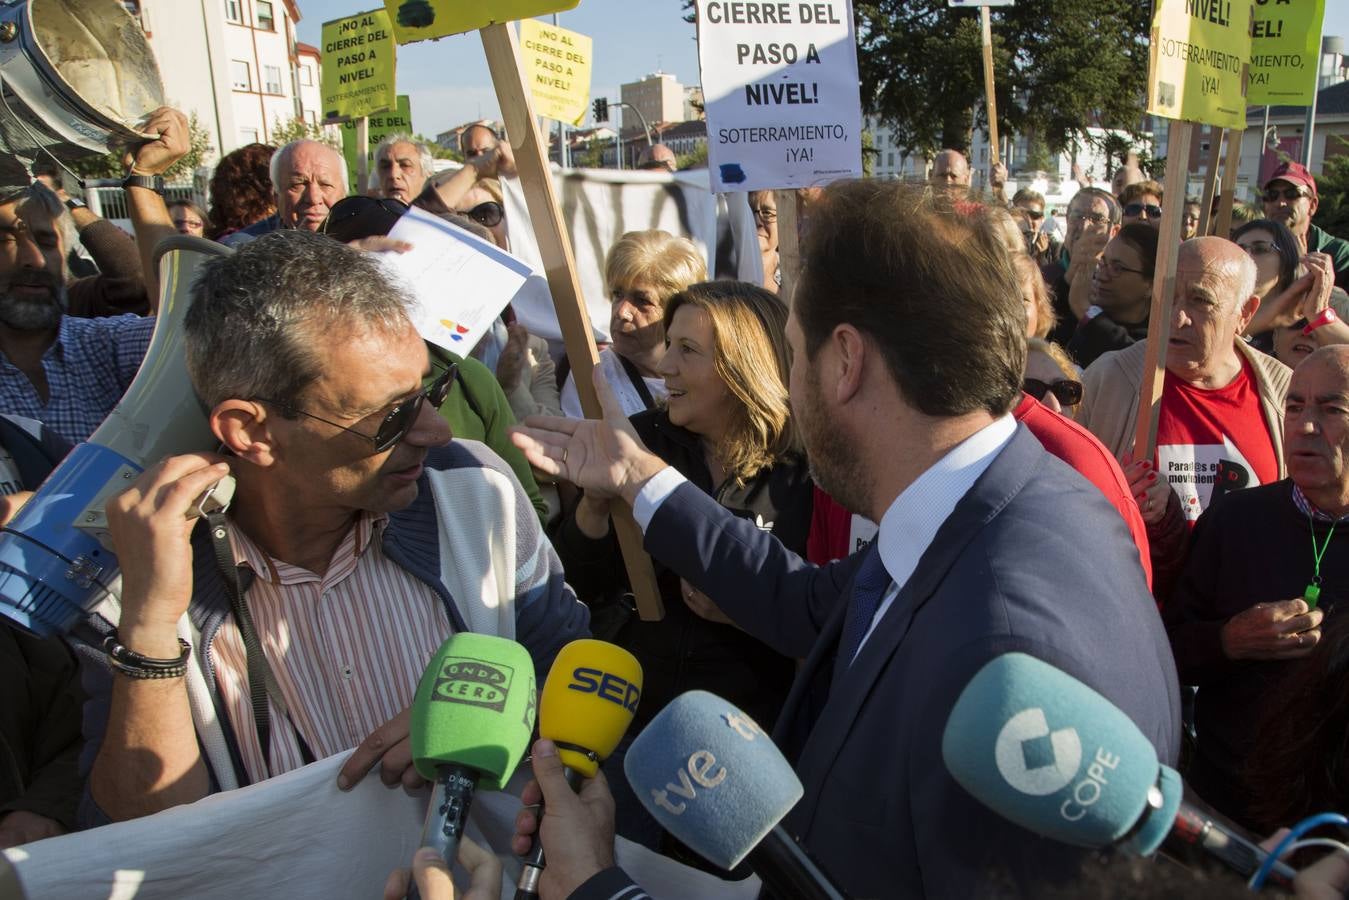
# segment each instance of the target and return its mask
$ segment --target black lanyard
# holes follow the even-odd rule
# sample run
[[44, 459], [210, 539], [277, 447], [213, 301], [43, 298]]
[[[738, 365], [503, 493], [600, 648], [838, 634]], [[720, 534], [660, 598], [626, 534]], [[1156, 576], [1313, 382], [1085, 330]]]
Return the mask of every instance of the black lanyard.
[[261, 646], [245, 597], [248, 585], [242, 582], [244, 577], [251, 583], [252, 573], [235, 565], [224, 509], [206, 515], [216, 560], [230, 597], [232, 611], [243, 642], [252, 709], [264, 767], [270, 778], [271, 721], [268, 701], [275, 705], [281, 717], [290, 722], [298, 743], [303, 762], [307, 764], [314, 762], [315, 757], [290, 715], [287, 704]]

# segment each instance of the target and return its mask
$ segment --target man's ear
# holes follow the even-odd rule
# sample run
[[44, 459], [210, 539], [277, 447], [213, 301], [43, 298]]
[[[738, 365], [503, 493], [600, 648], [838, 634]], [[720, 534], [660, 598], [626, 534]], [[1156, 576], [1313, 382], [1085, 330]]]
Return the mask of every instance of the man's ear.
[[853, 326], [847, 323], [836, 326], [827, 343], [831, 352], [826, 364], [832, 371], [821, 373], [828, 376], [833, 385], [831, 389], [836, 403], [842, 404], [854, 399], [863, 386], [866, 366], [873, 349], [865, 340], [861, 332]]
[[1309, 219], [1316, 214], [1319, 205], [1319, 198], [1314, 195], [1309, 198]]
[[276, 436], [272, 427], [280, 418], [260, 402], [231, 399], [222, 402], [213, 409], [209, 417], [210, 426], [217, 439], [232, 453], [239, 458], [259, 466], [269, 466], [275, 463], [277, 452]]
[[1253, 295], [1237, 308], [1238, 323], [1237, 334], [1240, 341], [1240, 335], [1244, 335], [1261, 303], [1261, 299], [1259, 295]]

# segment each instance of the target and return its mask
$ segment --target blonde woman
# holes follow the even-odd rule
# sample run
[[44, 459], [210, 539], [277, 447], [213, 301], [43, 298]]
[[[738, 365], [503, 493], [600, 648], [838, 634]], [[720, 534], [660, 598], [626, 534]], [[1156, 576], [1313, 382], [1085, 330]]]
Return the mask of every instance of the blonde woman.
[[[719, 281], [692, 285], [669, 300], [662, 319], [669, 346], [658, 366], [668, 391], [668, 405], [630, 417], [644, 444], [723, 506], [770, 532], [791, 551], [804, 555], [812, 510], [812, 483], [795, 434], [788, 399], [787, 309], [777, 297], [760, 287], [741, 282]], [[666, 616], [659, 622], [645, 622], [630, 613], [625, 572], [610, 531], [606, 501], [584, 496], [554, 537], [570, 583], [592, 607], [593, 632], [630, 650], [641, 662], [644, 674], [643, 697], [629, 734], [635, 734], [676, 695], [695, 688], [711, 691], [740, 707], [767, 728], [775, 720], [793, 677], [793, 662], [735, 627], [711, 602], [670, 571], [656, 565]], [[610, 777], [618, 808], [618, 832], [652, 847], [660, 831], [632, 796], [624, 778]], [[621, 752], [610, 759], [612, 766], [621, 765]]]
[[[626, 232], [608, 251], [605, 262], [605, 285], [611, 300], [610, 336], [612, 344], [599, 354], [599, 365], [628, 416], [654, 407], [665, 398], [665, 386], [658, 370], [665, 351], [664, 313], [669, 299], [690, 285], [707, 279], [705, 258], [692, 241], [658, 230]], [[569, 372], [560, 395], [563, 414], [575, 418], [583, 417], [573, 375]]]

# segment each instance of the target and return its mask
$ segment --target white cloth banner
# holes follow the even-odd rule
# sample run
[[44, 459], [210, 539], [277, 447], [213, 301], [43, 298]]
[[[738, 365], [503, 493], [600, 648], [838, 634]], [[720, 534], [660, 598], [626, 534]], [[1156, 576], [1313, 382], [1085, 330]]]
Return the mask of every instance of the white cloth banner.
[[748, 3], [697, 0], [698, 47], [707, 123], [710, 173], [714, 192], [821, 186], [840, 178], [861, 177], [861, 105], [852, 9], [849, 0], [816, 0], [812, 2]]
[[[16, 870], [27, 897], [36, 900], [229, 900], [282, 897], [380, 898], [390, 871], [408, 867], [420, 837], [429, 793], [387, 788], [372, 774], [347, 793], [339, 792], [335, 783], [345, 752], [253, 786], [220, 794], [146, 818], [67, 835], [3, 851]], [[619, 838], [616, 859], [631, 876], [661, 900], [751, 900], [760, 890], [757, 877], [731, 883], [679, 864]], [[467, 831], [472, 840], [495, 849], [503, 859], [502, 898], [513, 898], [519, 864], [508, 848], [520, 800], [507, 792], [479, 792], [475, 797]], [[466, 885], [465, 873], [456, 870], [456, 881]], [[518, 773], [512, 788], [524, 782]]]
[[[753, 219], [743, 195], [716, 196], [710, 193], [706, 168], [669, 174], [655, 172], [582, 169], [554, 171], [554, 180], [565, 227], [571, 239], [580, 285], [597, 341], [608, 341], [610, 304], [604, 285], [604, 261], [607, 251], [623, 233], [656, 228], [689, 238], [705, 253], [710, 277], [733, 277], [760, 285], [764, 280]], [[528, 263], [537, 275], [528, 280], [512, 304], [517, 318], [529, 331], [555, 343], [562, 340], [523, 192], [517, 179], [501, 178], [512, 254]]]

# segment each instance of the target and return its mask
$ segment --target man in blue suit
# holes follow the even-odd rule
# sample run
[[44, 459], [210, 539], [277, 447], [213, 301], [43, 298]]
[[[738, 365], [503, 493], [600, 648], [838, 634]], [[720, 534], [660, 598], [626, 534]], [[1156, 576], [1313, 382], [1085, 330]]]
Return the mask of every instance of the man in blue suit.
[[[775, 739], [796, 768], [806, 794], [784, 822], [846, 891], [857, 897], [977, 897], [1008, 886], [1033, 894], [1036, 883], [1072, 875], [1082, 852], [1038, 837], [985, 809], [953, 780], [941, 761], [941, 736], [954, 700], [975, 672], [1002, 652], [1021, 651], [1045, 660], [1097, 690], [1130, 716], [1169, 764], [1179, 751], [1179, 702], [1174, 660], [1131, 540], [1118, 514], [1088, 482], [1047, 452], [1009, 413], [1020, 398], [1026, 350], [1024, 313], [1011, 262], [986, 218], [896, 183], [864, 181], [834, 184], [812, 208], [803, 248], [805, 263], [787, 333], [793, 352], [791, 402], [819, 485], [845, 506], [881, 523], [875, 544], [826, 568], [808, 565], [751, 524], [734, 518], [644, 448], [619, 414], [600, 421], [531, 420], [517, 440], [535, 465], [592, 491], [620, 496], [633, 506], [648, 551], [708, 596], [742, 628], [784, 653], [806, 659], [779, 720]], [[1027, 766], [1054, 765], [1052, 749], [1047, 760], [1027, 753]]]

